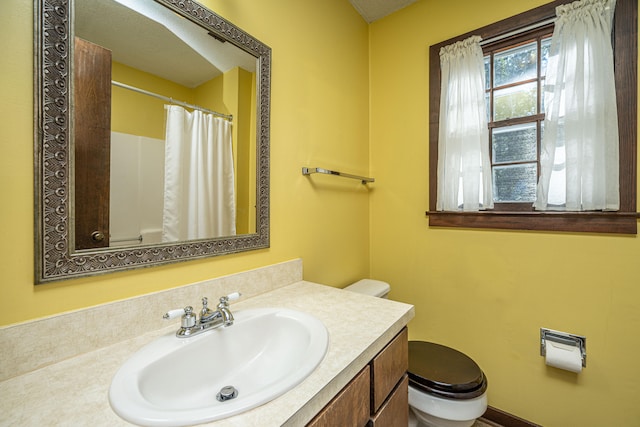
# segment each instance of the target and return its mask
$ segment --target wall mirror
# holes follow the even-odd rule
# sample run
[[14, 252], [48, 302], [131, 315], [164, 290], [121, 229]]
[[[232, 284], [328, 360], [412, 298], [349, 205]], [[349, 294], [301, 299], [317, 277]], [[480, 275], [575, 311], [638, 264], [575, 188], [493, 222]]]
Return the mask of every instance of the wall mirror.
[[167, 0], [40, 0], [36, 1], [36, 37], [35, 96], [36, 283], [40, 283], [269, 247], [269, 137], [271, 48], [194, 1]]

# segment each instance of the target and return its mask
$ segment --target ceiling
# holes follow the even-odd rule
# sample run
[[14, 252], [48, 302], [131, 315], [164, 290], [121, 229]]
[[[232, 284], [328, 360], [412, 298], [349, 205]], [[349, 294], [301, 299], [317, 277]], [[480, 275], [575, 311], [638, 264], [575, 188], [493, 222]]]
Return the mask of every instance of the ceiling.
[[371, 23], [411, 4], [418, 0], [349, 0], [352, 5], [360, 14], [364, 18], [366, 22]]
[[220, 42], [205, 29], [181, 17], [167, 8], [153, 1], [125, 0], [82, 0], [75, 2], [74, 13], [75, 17], [74, 24], [75, 35], [110, 50], [114, 61], [177, 83], [190, 88], [196, 87], [237, 66], [252, 72], [256, 71], [256, 58], [231, 43]]
[[[203, 30], [156, 3], [132, 0], [84, 0], [76, 2], [75, 13], [75, 35], [112, 50], [113, 60], [177, 83], [193, 88], [235, 66], [239, 66], [250, 71], [255, 71], [256, 58], [229, 43], [218, 43]], [[371, 23], [411, 4], [419, 0], [348, 0], [367, 23]], [[213, 48], [216, 54], [207, 54]]]

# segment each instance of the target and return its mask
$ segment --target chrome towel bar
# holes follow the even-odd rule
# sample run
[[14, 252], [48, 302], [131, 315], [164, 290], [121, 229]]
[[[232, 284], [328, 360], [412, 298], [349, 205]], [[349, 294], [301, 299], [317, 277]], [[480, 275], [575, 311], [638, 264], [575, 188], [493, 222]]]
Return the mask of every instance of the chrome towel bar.
[[374, 178], [366, 177], [359, 176], [321, 168], [312, 168], [302, 167], [302, 175], [309, 175], [315, 173], [319, 173], [340, 176], [348, 178], [360, 180], [362, 184], [366, 184], [370, 182], [374, 182], [375, 180]]

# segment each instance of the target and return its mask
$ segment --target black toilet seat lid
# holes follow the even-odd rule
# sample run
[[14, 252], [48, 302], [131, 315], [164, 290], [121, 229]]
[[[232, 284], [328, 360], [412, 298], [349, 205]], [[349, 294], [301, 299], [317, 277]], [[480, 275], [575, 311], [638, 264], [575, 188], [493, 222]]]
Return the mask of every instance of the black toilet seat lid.
[[435, 343], [419, 341], [409, 341], [409, 368], [408, 372], [411, 385], [426, 392], [447, 398], [460, 399], [469, 399], [480, 396], [487, 390], [487, 380], [479, 366], [470, 358], [457, 350]]

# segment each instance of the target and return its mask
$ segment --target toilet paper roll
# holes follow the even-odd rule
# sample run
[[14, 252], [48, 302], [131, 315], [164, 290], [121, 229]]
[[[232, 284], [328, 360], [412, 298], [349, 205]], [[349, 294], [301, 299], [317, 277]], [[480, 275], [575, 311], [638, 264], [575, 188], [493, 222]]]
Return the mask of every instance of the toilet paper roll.
[[564, 344], [546, 340], [546, 352], [545, 361], [546, 365], [566, 370], [577, 373], [580, 373], [582, 369], [582, 361], [581, 352], [579, 347]]

